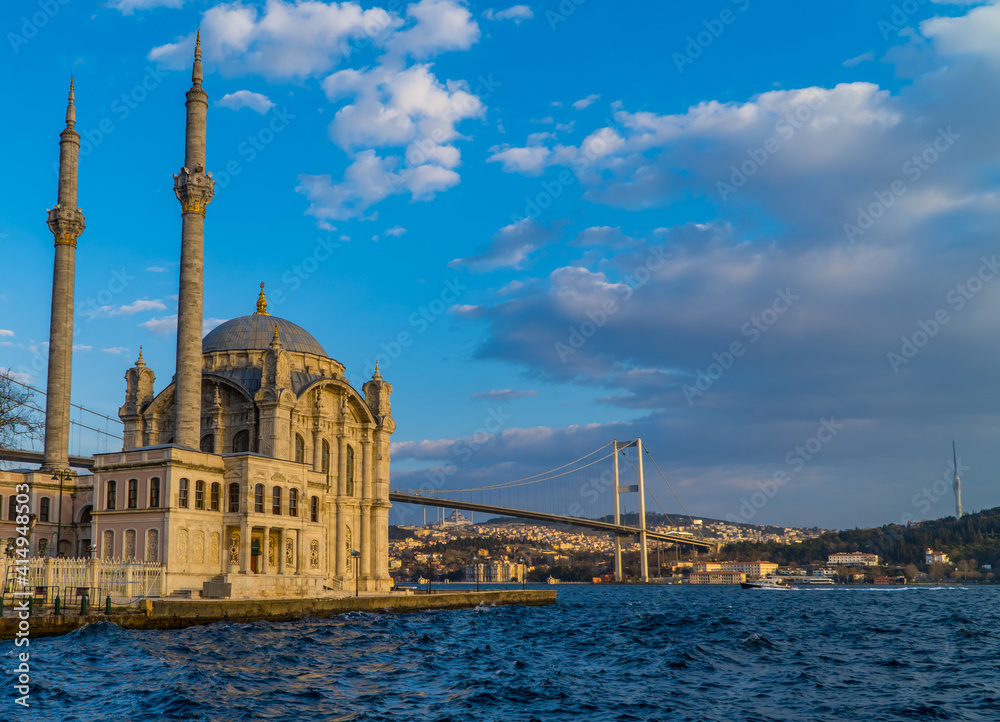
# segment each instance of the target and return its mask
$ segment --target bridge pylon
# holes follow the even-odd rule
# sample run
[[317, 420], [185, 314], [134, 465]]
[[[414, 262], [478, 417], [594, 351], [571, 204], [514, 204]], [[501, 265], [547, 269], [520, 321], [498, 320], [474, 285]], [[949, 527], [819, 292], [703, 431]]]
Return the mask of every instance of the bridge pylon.
[[[620, 493], [639, 493], [640, 530], [639, 534], [641, 550], [640, 567], [640, 575], [643, 582], [649, 582], [647, 526], [645, 507], [645, 496], [642, 454], [643, 450], [641, 437], [631, 442], [620, 443], [616, 440], [613, 441], [614, 455], [613, 469], [614, 481], [614, 516], [616, 525], [620, 525]], [[618, 451], [634, 446], [637, 448], [637, 466], [638, 484], [622, 486], [619, 482], [619, 476]], [[621, 535], [615, 534], [615, 578], [617, 582], [623, 581], [621, 550]]]

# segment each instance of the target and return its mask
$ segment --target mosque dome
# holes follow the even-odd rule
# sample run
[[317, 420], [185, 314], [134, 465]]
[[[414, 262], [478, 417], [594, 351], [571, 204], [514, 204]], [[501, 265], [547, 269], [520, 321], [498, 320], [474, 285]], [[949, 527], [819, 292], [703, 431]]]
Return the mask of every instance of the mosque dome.
[[266, 350], [270, 348], [276, 325], [282, 347], [289, 351], [307, 353], [329, 358], [328, 354], [309, 332], [293, 322], [270, 315], [266, 312], [266, 304], [261, 283], [261, 292], [257, 304], [257, 313], [232, 319], [219, 325], [204, 337], [202, 343], [202, 353], [235, 350]]

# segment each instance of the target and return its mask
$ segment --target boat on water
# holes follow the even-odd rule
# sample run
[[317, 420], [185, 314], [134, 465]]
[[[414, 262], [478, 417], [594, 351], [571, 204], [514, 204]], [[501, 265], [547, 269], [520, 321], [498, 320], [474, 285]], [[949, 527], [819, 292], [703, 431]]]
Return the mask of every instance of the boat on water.
[[741, 589], [776, 589], [789, 590], [794, 587], [784, 583], [781, 579], [765, 578], [764, 579], [741, 582]]
[[830, 586], [834, 585], [834, 581], [828, 577], [801, 577], [793, 580], [792, 583], [797, 586]]

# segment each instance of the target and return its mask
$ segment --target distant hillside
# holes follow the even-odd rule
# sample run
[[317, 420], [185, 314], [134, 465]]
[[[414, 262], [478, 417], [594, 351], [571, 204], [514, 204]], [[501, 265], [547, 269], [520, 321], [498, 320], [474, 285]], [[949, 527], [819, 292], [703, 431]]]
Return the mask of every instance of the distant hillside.
[[991, 564], [996, 568], [1000, 561], [1000, 507], [964, 515], [960, 520], [953, 517], [910, 524], [906, 526], [893, 524], [880, 527], [829, 532], [810, 540], [794, 544], [738, 542], [726, 545], [720, 551], [720, 559], [731, 560], [768, 559], [783, 565], [792, 563], [803, 565], [818, 562], [825, 563], [828, 555], [835, 552], [859, 551], [878, 554], [885, 563], [891, 565], [923, 564], [925, 550], [929, 548], [947, 553], [953, 562], [975, 559], [979, 564]]

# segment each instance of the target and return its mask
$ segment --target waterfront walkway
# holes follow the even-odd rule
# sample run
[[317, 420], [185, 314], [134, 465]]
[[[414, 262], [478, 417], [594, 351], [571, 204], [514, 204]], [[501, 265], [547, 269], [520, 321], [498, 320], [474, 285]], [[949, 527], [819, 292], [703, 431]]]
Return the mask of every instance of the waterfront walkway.
[[[480, 606], [522, 605], [535, 606], [549, 605], [556, 603], [556, 590], [503, 590], [478, 592], [461, 590], [429, 594], [397, 594], [349, 596], [297, 599], [252, 599], [230, 600], [178, 599], [149, 599], [142, 602], [139, 610], [118, 610], [109, 615], [102, 613], [53, 615], [42, 612], [28, 619], [31, 638], [61, 635], [95, 622], [107, 621], [129, 629], [179, 629], [195, 625], [219, 622], [290, 621], [306, 617], [324, 617], [358, 611], [391, 613], [470, 608]], [[5, 607], [0, 623], [0, 639], [13, 639], [22, 621], [12, 607]]]

